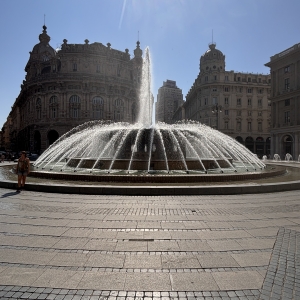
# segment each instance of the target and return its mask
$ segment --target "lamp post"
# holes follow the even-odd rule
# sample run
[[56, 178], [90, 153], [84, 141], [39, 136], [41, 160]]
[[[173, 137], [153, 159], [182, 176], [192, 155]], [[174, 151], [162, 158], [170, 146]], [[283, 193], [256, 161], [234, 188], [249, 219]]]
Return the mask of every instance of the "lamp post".
[[219, 129], [218, 126], [218, 119], [219, 113], [223, 112], [222, 111], [222, 107], [220, 104], [219, 106], [217, 102], [216, 104], [212, 106], [212, 113], [216, 115], [216, 127], [217, 131]]

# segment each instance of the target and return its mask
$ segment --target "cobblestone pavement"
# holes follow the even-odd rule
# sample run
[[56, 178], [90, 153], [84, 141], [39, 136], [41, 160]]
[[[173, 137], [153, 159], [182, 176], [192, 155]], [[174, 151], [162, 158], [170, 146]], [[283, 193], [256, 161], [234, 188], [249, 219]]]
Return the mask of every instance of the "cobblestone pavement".
[[300, 299], [299, 256], [300, 212], [299, 191], [266, 194], [218, 196], [117, 196], [55, 194], [24, 191], [18, 194], [11, 190], [0, 189], [0, 299], [176, 299]]

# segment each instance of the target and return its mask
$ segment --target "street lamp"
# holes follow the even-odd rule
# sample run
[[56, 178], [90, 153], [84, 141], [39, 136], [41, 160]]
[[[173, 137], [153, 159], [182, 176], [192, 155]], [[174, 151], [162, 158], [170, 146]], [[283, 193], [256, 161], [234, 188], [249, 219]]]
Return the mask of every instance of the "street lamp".
[[217, 102], [216, 104], [212, 106], [212, 113], [216, 115], [216, 128], [218, 131], [218, 117], [219, 113], [223, 112], [222, 111], [222, 107], [220, 104], [219, 106]]

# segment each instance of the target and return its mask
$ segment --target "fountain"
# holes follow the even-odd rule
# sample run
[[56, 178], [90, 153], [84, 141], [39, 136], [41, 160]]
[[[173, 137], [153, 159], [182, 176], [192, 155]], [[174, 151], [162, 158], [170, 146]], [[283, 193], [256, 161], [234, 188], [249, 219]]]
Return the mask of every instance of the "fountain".
[[281, 161], [281, 159], [279, 155], [278, 154], [274, 154], [273, 160], [276, 161]]
[[137, 124], [131, 124], [122, 122], [116, 123], [111, 123], [103, 121], [94, 121], [88, 122], [73, 129], [61, 137], [44, 152], [33, 164], [34, 170], [31, 175], [40, 177], [42, 173], [53, 174], [65, 173], [88, 174], [92, 176], [109, 174], [130, 176], [175, 175], [227, 174], [232, 173], [262, 173], [266, 166], [248, 149], [232, 138], [203, 124], [193, 121], [183, 121], [172, 125], [163, 123], [152, 125], [151, 84], [150, 59], [149, 50], [147, 47], [143, 61], [142, 82], [140, 92], [140, 110]]
[[287, 153], [286, 153], [285, 157], [285, 161], [287, 161], [288, 162], [293, 160], [293, 158], [291, 154]]
[[267, 156], [265, 155], [263, 155], [262, 160], [265, 161], [267, 160]]

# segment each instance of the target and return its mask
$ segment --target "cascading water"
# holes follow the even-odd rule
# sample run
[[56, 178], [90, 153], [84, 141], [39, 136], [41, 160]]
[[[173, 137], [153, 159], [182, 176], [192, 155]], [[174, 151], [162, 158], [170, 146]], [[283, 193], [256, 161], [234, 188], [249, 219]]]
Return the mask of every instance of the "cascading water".
[[34, 164], [34, 168], [54, 172], [77, 172], [97, 174], [102, 173], [119, 173], [123, 174], [143, 172], [150, 173], [154, 172], [169, 173], [222, 173], [252, 171], [265, 168], [264, 164], [251, 152], [237, 141], [226, 135], [205, 125], [193, 121], [174, 124], [159, 123], [154, 126], [152, 122], [152, 104], [150, 60], [150, 53], [147, 47], [143, 61], [142, 78], [139, 98], [140, 102], [140, 107], [137, 124], [121, 123], [108, 123], [104, 121], [91, 121], [77, 127], [64, 135], [47, 149]]

